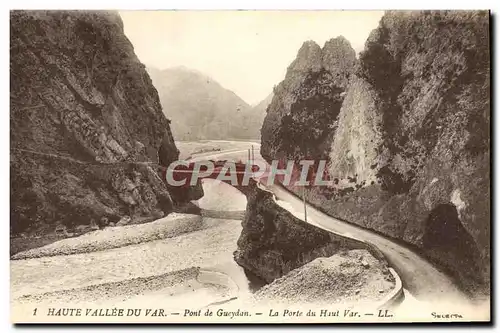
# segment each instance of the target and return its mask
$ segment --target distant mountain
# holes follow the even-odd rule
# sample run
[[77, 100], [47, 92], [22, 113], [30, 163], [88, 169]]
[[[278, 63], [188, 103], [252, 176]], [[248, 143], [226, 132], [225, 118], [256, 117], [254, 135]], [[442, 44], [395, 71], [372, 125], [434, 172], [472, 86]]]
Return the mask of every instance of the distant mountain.
[[272, 101], [274, 95], [275, 94], [271, 93], [263, 100], [257, 104], [253, 106], [252, 107], [252, 108], [255, 112], [262, 113], [262, 117], [265, 117], [265, 115], [267, 108]]
[[252, 106], [250, 114], [253, 116], [248, 120], [248, 128], [252, 129], [251, 133], [255, 135], [257, 139], [261, 140], [260, 139], [260, 131], [266, 115], [267, 108], [270, 104], [273, 98], [274, 94], [272, 93], [263, 100], [257, 104]]
[[259, 139], [263, 117], [258, 116], [254, 119], [251, 107], [233, 92], [223, 87], [217, 82], [203, 73], [183, 67], [176, 67], [163, 70], [152, 68], [147, 69], [155, 87], [158, 91], [165, 115], [172, 120], [171, 126], [174, 138], [178, 140], [219, 139]]

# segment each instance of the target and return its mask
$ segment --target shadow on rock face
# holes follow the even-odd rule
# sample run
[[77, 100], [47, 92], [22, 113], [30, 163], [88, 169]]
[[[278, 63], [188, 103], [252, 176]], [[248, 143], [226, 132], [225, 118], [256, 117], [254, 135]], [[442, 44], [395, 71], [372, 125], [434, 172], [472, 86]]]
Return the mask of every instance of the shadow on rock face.
[[266, 285], [266, 281], [260, 278], [249, 270], [244, 268], [243, 270], [248, 281], [248, 285], [251, 292], [255, 292], [261, 288]]
[[[459, 218], [455, 205], [450, 203], [446, 204], [440, 204], [431, 211], [426, 222], [425, 232], [423, 236], [423, 246], [426, 254], [447, 269], [456, 272], [461, 281], [467, 284], [466, 289], [473, 291], [475, 283], [481, 283], [480, 271], [478, 266], [479, 254], [478, 248], [472, 237], [463, 226]], [[468, 270], [463, 269], [468, 266]]]

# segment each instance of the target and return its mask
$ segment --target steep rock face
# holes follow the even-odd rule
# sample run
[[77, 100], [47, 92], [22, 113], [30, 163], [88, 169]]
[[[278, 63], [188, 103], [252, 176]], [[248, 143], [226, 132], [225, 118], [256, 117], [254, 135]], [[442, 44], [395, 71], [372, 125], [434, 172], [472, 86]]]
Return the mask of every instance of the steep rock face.
[[381, 143], [381, 117], [380, 113], [376, 111], [376, 96], [370, 85], [358, 77], [354, 76], [346, 92], [345, 98], [338, 117], [338, 125], [337, 130], [334, 134], [330, 154], [329, 173], [332, 179], [338, 179], [339, 187], [352, 185], [349, 179], [355, 177], [358, 183], [370, 183], [377, 180], [377, 170], [375, 169], [378, 159], [378, 155], [377, 150]]
[[[365, 81], [365, 103], [371, 103], [364, 116], [376, 120], [375, 136], [368, 142], [365, 137], [357, 140], [354, 149], [369, 151], [354, 163], [356, 171], [365, 170], [368, 164], [373, 166], [380, 185], [380, 194], [369, 194], [366, 201], [377, 199], [371, 208], [372, 212], [360, 218], [355, 209], [344, 209], [340, 204], [336, 210], [338, 215], [421, 246], [426, 254], [455, 273], [466, 286], [470, 280], [487, 281], [489, 262], [490, 215], [489, 210], [489, 121], [489, 20], [487, 12], [429, 12], [417, 13], [391, 12], [386, 14], [367, 42], [365, 51], [360, 55], [360, 77]], [[365, 193], [358, 193], [357, 200], [365, 201]], [[359, 127], [352, 122], [342, 125], [350, 128]], [[354, 112], [356, 104], [344, 106]], [[378, 156], [374, 159], [373, 148]]]
[[337, 119], [343, 99], [343, 95], [356, 64], [355, 52], [345, 38], [339, 37], [326, 42], [322, 50], [314, 41], [305, 42], [299, 51], [297, 57], [292, 64], [288, 67], [285, 79], [275, 88], [273, 100], [269, 106], [261, 131], [262, 144], [261, 151], [263, 157], [268, 160], [278, 157], [288, 159], [327, 159], [332, 134], [335, 130]]
[[318, 188], [312, 189], [311, 202], [332, 215], [406, 241], [419, 247], [423, 253], [449, 271], [467, 290], [488, 292], [490, 237], [490, 153], [489, 18], [487, 12], [387, 12], [370, 36], [359, 58], [359, 66], [349, 85], [338, 119], [338, 127], [331, 138], [329, 173], [336, 184], [333, 189]]
[[[250, 180], [249, 186], [246, 191], [247, 201], [247, 209], [242, 225], [243, 229], [238, 242], [238, 249], [234, 254], [235, 261], [252, 275], [258, 277], [268, 283], [287, 274], [291, 271], [319, 257], [329, 257], [342, 251], [354, 249], [365, 249], [372, 251], [369, 246], [358, 241], [333, 234], [298, 219], [275, 202], [272, 193], [260, 189], [254, 180]], [[382, 259], [377, 253], [373, 252], [377, 259]]]
[[11, 81], [10, 94], [11, 108], [10, 119], [11, 135], [11, 230], [18, 232], [62, 222], [69, 224], [89, 224], [91, 219], [106, 216], [114, 220], [123, 215], [161, 215], [172, 211], [172, 198], [155, 170], [149, 166], [131, 162], [160, 162], [165, 165], [177, 158], [178, 152], [155, 90], [145, 69], [134, 54], [132, 45], [124, 35], [121, 20], [117, 13], [84, 11], [12, 11], [10, 23], [10, 59]]
[[262, 122], [261, 118], [253, 116], [250, 106], [233, 92], [224, 88], [210, 77], [200, 72], [182, 67], [176, 67], [163, 70], [148, 67], [148, 71], [159, 94], [161, 102], [167, 112], [167, 117], [172, 118], [172, 130], [177, 140], [222, 139], [257, 139]]

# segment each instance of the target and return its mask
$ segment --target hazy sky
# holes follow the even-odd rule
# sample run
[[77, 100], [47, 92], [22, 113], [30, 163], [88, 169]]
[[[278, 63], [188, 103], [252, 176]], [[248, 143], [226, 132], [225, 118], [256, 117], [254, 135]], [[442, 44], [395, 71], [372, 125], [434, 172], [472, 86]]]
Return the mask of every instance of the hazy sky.
[[147, 65], [162, 69], [177, 66], [184, 66], [206, 73], [226, 88], [232, 90], [249, 104], [256, 104], [270, 94], [274, 85], [279, 83], [284, 77], [288, 66], [295, 58], [302, 43], [307, 40], [314, 40], [322, 47], [327, 40], [342, 35], [347, 38], [357, 52], [361, 51], [369, 34], [378, 24], [383, 12], [369, 11], [207, 11], [120, 11], [123, 20], [126, 34], [133, 44], [136, 53], [141, 61]]

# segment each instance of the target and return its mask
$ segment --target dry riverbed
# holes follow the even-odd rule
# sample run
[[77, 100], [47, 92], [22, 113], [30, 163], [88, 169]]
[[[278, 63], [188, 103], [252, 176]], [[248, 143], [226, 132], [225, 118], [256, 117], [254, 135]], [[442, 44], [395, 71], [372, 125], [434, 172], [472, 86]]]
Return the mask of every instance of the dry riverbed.
[[173, 213], [165, 217], [149, 223], [133, 225], [109, 227], [84, 234], [78, 237], [65, 238], [50, 244], [40, 247], [17, 253], [10, 258], [14, 260], [36, 258], [51, 256], [75, 254], [101, 251], [136, 244], [148, 242], [160, 239], [171, 238], [186, 233], [206, 228], [208, 225], [204, 223], [202, 217], [196, 215], [178, 214]]
[[205, 219], [206, 229], [183, 234], [173, 238], [156, 240], [123, 247], [94, 252], [55, 256], [11, 261], [11, 283], [12, 293], [14, 297], [80, 287], [125, 280], [137, 277], [155, 276], [192, 267], [209, 267], [232, 259], [232, 253], [236, 248], [236, 242], [241, 229], [240, 221], [233, 220]]
[[195, 155], [216, 154], [222, 151], [228, 151], [245, 150], [250, 149], [253, 144], [255, 149], [260, 145], [256, 142], [244, 141], [236, 141], [214, 140], [201, 140], [199, 141], [176, 141], [176, 145], [179, 149], [180, 153], [179, 159], [185, 159], [197, 156]]
[[[206, 271], [214, 267], [216, 272], [228, 271], [236, 279], [244, 279], [243, 271], [232, 260], [232, 253], [236, 248], [237, 239], [241, 231], [240, 220], [203, 219], [204, 229], [165, 239], [160, 239], [127, 246], [94, 252], [55, 256], [11, 261], [11, 304], [14, 313], [30, 313], [35, 306], [63, 306], [84, 307], [88, 306], [111, 307], [115, 306], [128, 307], [159, 307], [173, 311], [180, 311], [189, 306], [202, 306], [231, 297], [230, 292], [223, 283], [204, 283], [200, 277], [200, 268]], [[221, 266], [228, 266], [232, 269], [221, 269]]]

